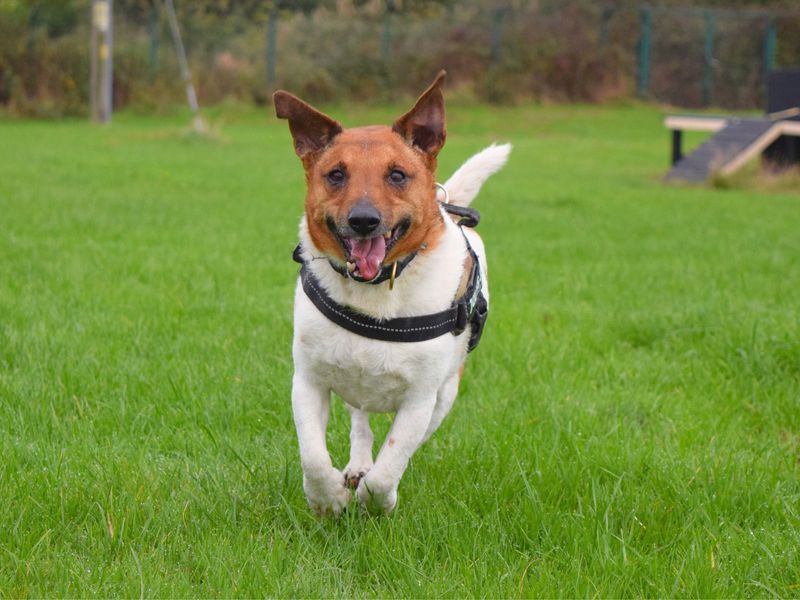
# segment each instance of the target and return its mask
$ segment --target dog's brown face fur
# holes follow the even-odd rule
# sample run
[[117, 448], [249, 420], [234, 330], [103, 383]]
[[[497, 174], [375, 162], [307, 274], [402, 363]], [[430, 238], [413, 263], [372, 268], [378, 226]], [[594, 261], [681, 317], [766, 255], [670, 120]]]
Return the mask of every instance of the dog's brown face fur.
[[288, 119], [296, 151], [304, 165], [308, 190], [305, 205], [309, 234], [316, 247], [330, 257], [348, 266], [356, 277], [367, 280], [375, 278], [380, 269], [416, 251], [435, 246], [443, 231], [444, 225], [436, 200], [435, 177], [436, 157], [446, 138], [443, 97], [440, 89], [445, 73], [440, 72], [433, 84], [421, 95], [412, 109], [395, 121], [392, 127], [376, 126], [345, 129], [337, 122], [287, 92], [279, 91], [273, 94], [277, 117]]

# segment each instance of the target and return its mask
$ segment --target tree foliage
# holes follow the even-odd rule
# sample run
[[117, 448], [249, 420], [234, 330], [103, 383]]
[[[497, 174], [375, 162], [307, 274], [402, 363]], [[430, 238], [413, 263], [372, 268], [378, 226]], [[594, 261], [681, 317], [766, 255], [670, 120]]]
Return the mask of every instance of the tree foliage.
[[[694, 106], [700, 102], [699, 84], [706, 64], [703, 53], [704, 10], [711, 10], [715, 16], [713, 70], [715, 101], [733, 107], [758, 107], [764, 88], [764, 40], [769, 23], [777, 24], [778, 66], [792, 65], [800, 54], [800, 7], [795, 0], [657, 0], [658, 4], [627, 0], [173, 0], [202, 104], [209, 104], [230, 97], [249, 102], [268, 102], [270, 86], [286, 86], [314, 100], [361, 98], [384, 99], [414, 92], [441, 67], [449, 69], [451, 86], [462, 89], [466, 96], [507, 103], [521, 99], [591, 101], [632, 94], [640, 35], [639, 8], [654, 5], [651, 91], [653, 98], [680, 105]], [[88, 103], [90, 0], [0, 0], [0, 105], [20, 113], [45, 115], [84, 112]], [[115, 37], [114, 58], [114, 94], [116, 106], [163, 107], [181, 101], [182, 91], [163, 13], [163, 0], [113, 0]], [[270, 21], [277, 32], [276, 80], [268, 79], [267, 36]]]

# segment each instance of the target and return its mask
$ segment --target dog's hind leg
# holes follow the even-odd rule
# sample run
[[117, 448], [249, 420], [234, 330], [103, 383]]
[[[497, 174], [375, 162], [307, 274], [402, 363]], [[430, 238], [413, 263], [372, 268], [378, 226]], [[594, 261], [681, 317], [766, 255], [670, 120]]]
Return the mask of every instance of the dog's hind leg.
[[347, 486], [353, 489], [357, 488], [360, 481], [369, 471], [373, 465], [372, 451], [373, 445], [373, 434], [370, 427], [368, 412], [357, 409], [345, 403], [351, 414], [350, 449], [350, 460], [343, 472], [344, 478]]
[[349, 502], [351, 495], [345, 484], [343, 475], [332, 466], [332, 462], [326, 446], [326, 433], [330, 402], [330, 391], [315, 384], [308, 378], [295, 371], [292, 387], [292, 403], [295, 425], [297, 430], [303, 476], [304, 490], [310, 506], [319, 514], [340, 514]]
[[460, 379], [460, 374], [454, 376], [447, 380], [437, 392], [437, 401], [432, 415], [422, 442], [426, 442], [430, 437], [438, 428], [451, 409], [457, 396]]

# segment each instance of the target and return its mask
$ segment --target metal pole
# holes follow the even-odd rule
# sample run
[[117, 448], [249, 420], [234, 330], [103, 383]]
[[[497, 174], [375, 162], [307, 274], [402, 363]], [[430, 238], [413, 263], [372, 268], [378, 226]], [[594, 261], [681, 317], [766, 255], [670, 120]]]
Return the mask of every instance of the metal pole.
[[708, 106], [711, 102], [712, 98], [713, 84], [713, 55], [715, 28], [714, 19], [714, 14], [710, 11], [706, 10], [704, 13], [705, 29], [704, 48], [704, 66], [702, 86], [702, 96], [704, 106]]
[[107, 8], [108, 20], [106, 30], [106, 41], [105, 45], [101, 45], [101, 59], [103, 63], [102, 93], [104, 110], [104, 122], [110, 123], [112, 119], [113, 103], [113, 16], [113, 0], [107, 0]]
[[500, 61], [503, 33], [503, 21], [508, 8], [504, 6], [496, 7], [492, 14], [492, 22], [490, 42], [490, 64], [496, 64]]
[[641, 8], [640, 13], [640, 34], [637, 79], [637, 92], [638, 96], [643, 97], [647, 95], [649, 85], [650, 73], [650, 54], [651, 38], [652, 16], [652, 7], [646, 6]]
[[607, 47], [611, 21], [615, 11], [615, 7], [605, 7], [602, 12], [601, 16], [600, 43], [601, 47]]
[[172, 0], [164, 0], [164, 3], [179, 63], [182, 78], [184, 82], [186, 89], [187, 100], [190, 108], [194, 114], [193, 126], [197, 133], [205, 133], [207, 129], [199, 113], [199, 107], [195, 90], [192, 82], [184, 47], [182, 41]]
[[764, 43], [764, 69], [767, 76], [774, 68], [777, 45], [777, 31], [776, 24], [774, 19], [770, 19], [768, 25]]
[[276, 73], [277, 32], [277, 28], [278, 16], [277, 9], [274, 7], [270, 10], [267, 27], [267, 46], [266, 50], [267, 70], [267, 81], [270, 85], [274, 84], [277, 78]]
[[113, 34], [112, 21], [113, 7], [112, 0], [93, 0], [92, 11], [90, 100], [91, 112], [91, 117], [94, 122], [110, 123], [112, 116], [113, 90]]
[[392, 40], [393, 34], [392, 30], [393, 20], [393, 13], [397, 10], [396, 0], [387, 0], [385, 6], [380, 53], [381, 51], [381, 63], [383, 71], [383, 76], [387, 89], [390, 90], [392, 82], [392, 71], [391, 67], [392, 53]]
[[151, 8], [149, 22], [149, 30], [150, 38], [148, 58], [148, 62], [150, 79], [152, 80], [158, 68], [158, 58], [160, 43], [160, 18], [158, 4], [153, 4]]
[[672, 156], [671, 158], [673, 166], [683, 158], [682, 147], [682, 130], [677, 129], [672, 131]]
[[386, 79], [389, 80], [392, 40], [392, 12], [391, 7], [388, 7], [384, 15], [383, 28], [381, 42], [381, 59]]
[[90, 84], [89, 88], [90, 114], [90, 119], [95, 122], [99, 121], [98, 117], [99, 105], [97, 96], [99, 63], [98, 58], [98, 34], [95, 25], [95, 8], [96, 0], [91, 4], [90, 25]]
[[764, 59], [763, 66], [762, 89], [764, 99], [764, 105], [768, 106], [769, 82], [770, 74], [774, 68], [777, 43], [777, 31], [775, 19], [769, 19], [764, 42]]

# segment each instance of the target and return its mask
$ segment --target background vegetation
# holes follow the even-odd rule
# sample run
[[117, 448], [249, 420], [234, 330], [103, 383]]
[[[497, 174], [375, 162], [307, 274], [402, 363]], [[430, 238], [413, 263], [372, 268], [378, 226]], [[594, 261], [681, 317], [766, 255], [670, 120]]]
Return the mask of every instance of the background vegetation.
[[[232, 107], [210, 111], [225, 140], [186, 136], [180, 127], [190, 119], [118, 115], [112, 128], [89, 127], [84, 121], [0, 121], [0, 597], [64, 597], [797, 597], [800, 593], [800, 343], [798, 195], [779, 190], [767, 196], [746, 180], [727, 182], [728, 189], [663, 186], [668, 150], [659, 110], [646, 107], [473, 107], [450, 108], [448, 143], [441, 156], [441, 179], [489, 141], [510, 140], [515, 147], [508, 167], [490, 181], [476, 203], [489, 256], [493, 309], [481, 347], [468, 360], [460, 397], [441, 430], [415, 455], [400, 488], [399, 510], [389, 518], [367, 518], [354, 507], [341, 521], [316, 520], [306, 506], [290, 407], [292, 297], [297, 268], [292, 259], [304, 181], [284, 122]], [[389, 121], [406, 107], [355, 109], [348, 104], [327, 109], [349, 125]], [[346, 463], [347, 414], [336, 401], [328, 440], [337, 465]], [[382, 435], [390, 418], [376, 415], [372, 425]]]
[[[600, 101], [635, 94], [643, 2], [483, 0], [308, 0], [284, 1], [177, 0], [177, 9], [202, 105], [232, 100], [265, 105], [273, 88], [286, 87], [314, 101], [352, 100], [389, 101], [415, 93], [443, 66], [450, 72], [450, 88], [465, 98], [504, 104], [520, 101]], [[710, 0], [704, 3], [664, 0], [653, 17], [650, 83], [647, 92], [651, 98], [681, 106], [698, 106], [706, 102], [729, 108], [760, 108], [763, 103], [766, 35], [771, 22], [775, 25], [778, 43], [774, 66], [792, 66], [800, 53], [800, 13], [792, 0]], [[89, 66], [89, 0], [0, 0], [0, 106], [15, 114], [47, 116], [87, 113]], [[182, 102], [183, 92], [160, 0], [115, 0], [115, 66], [114, 97], [117, 108], [132, 107], [141, 111], [165, 111]], [[706, 9], [714, 11], [714, 49], [709, 66], [713, 80], [709, 99], [702, 95]], [[275, 54], [268, 60], [267, 39], [272, 18], [276, 33]]]

